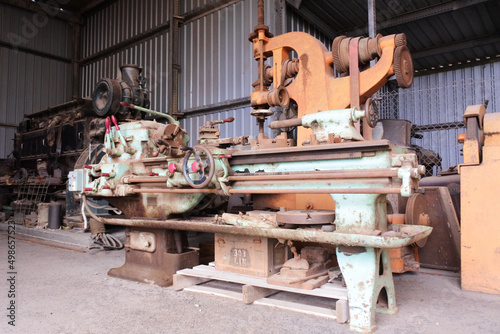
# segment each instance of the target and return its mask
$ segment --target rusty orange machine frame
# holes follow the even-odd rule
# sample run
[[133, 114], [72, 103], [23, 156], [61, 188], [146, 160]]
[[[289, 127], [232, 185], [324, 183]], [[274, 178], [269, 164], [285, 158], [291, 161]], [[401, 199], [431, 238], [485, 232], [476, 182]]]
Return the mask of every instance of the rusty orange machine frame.
[[[392, 75], [395, 75], [399, 86], [403, 88], [410, 87], [413, 81], [413, 67], [410, 52], [406, 45], [406, 38], [404, 34], [397, 34], [386, 36], [378, 35], [374, 38], [368, 38], [339, 36], [333, 41], [331, 53], [318, 39], [304, 32], [292, 32], [274, 37], [269, 31], [269, 27], [264, 24], [263, 2], [258, 2], [258, 23], [248, 39], [253, 43], [253, 56], [258, 62], [258, 80], [253, 83], [254, 89], [251, 95], [251, 105], [255, 108], [274, 106], [288, 107], [291, 99], [295, 101], [298, 107], [298, 118], [322, 110], [334, 110], [346, 108], [359, 108], [364, 105], [368, 109], [371, 101], [370, 97], [380, 89]], [[275, 208], [291, 205], [298, 209], [332, 209], [335, 204], [329, 195], [298, 194], [296, 195], [278, 195], [273, 199], [266, 198], [266, 203], [273, 203]], [[298, 127], [297, 147], [305, 141], [314, 143], [310, 129]], [[371, 140], [371, 126], [363, 126], [363, 138]], [[298, 59], [290, 59], [290, 54], [294, 50], [298, 55]], [[263, 64], [267, 58], [272, 58], [272, 66]], [[377, 63], [370, 67], [370, 61], [378, 59]], [[334, 65], [337, 72], [341, 76], [335, 76]], [[367, 122], [368, 117], [362, 120]], [[359, 121], [356, 128], [359, 130]]]

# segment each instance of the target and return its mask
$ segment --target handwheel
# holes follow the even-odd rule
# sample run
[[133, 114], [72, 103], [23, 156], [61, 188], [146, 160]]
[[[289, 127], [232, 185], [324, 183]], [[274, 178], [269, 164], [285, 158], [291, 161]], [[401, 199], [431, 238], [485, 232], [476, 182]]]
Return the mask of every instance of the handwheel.
[[369, 97], [365, 103], [365, 104], [364, 108], [366, 112], [366, 116], [367, 124], [372, 128], [374, 128], [378, 122], [379, 118], [376, 102], [376, 100], [373, 100]]
[[[215, 168], [214, 160], [212, 155], [209, 150], [204, 147], [200, 145], [197, 145], [192, 148], [186, 155], [183, 162], [183, 173], [184, 177], [188, 184], [194, 188], [203, 188], [209, 185], [214, 174]], [[196, 160], [189, 165], [189, 160], [192, 154]]]

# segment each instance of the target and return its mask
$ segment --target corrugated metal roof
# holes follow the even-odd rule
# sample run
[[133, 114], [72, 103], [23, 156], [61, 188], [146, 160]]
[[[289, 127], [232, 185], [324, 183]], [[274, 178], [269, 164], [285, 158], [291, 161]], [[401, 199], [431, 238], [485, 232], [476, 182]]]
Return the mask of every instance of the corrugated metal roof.
[[[377, 30], [384, 35], [405, 32], [414, 60], [414, 66], [416, 70], [439, 68], [458, 65], [481, 60], [500, 59], [500, 21], [498, 17], [500, 13], [500, 1], [492, 0], [444, 1], [430, 0], [410, 1], [376, 0]], [[330, 28], [330, 34], [352, 36], [367, 35], [367, 25], [368, 17], [367, 0], [342, 1], [338, 0], [302, 0], [297, 10], [309, 18], [313, 17], [321, 21]]]

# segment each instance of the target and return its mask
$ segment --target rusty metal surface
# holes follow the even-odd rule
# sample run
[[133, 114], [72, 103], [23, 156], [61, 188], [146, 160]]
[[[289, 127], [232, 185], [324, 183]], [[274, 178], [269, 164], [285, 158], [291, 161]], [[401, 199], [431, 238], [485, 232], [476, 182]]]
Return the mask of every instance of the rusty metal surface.
[[277, 212], [276, 217], [276, 222], [284, 224], [296, 224], [300, 225], [303, 224], [307, 225], [316, 224], [329, 224], [334, 222], [335, 216], [335, 212], [330, 210], [290, 210], [286, 211], [281, 211]]
[[179, 193], [177, 194], [188, 193], [194, 194], [203, 193], [216, 193], [215, 189], [202, 189], [180, 188], [163, 188], [153, 189], [155, 188], [147, 189], [142, 188], [140, 189], [132, 189], [133, 194], [134, 193]]
[[374, 188], [327, 188], [319, 189], [315, 188], [275, 189], [272, 190], [260, 188], [256, 188], [252, 189], [229, 189], [229, 193], [234, 194], [398, 194], [401, 192], [401, 188], [382, 188], [378, 189]]
[[231, 165], [237, 165], [251, 163], [270, 163], [292, 161], [304, 161], [353, 158], [357, 157], [361, 158], [363, 152], [372, 152], [380, 150], [387, 150], [391, 147], [389, 141], [385, 140], [377, 140], [379, 141], [361, 142], [355, 142], [332, 144], [328, 144], [312, 146], [291, 147], [276, 149], [262, 149], [257, 152], [253, 151], [237, 151], [232, 154]]
[[[251, 104], [255, 107], [273, 104], [267, 97], [269, 92], [268, 88], [265, 84], [264, 66], [263, 61], [264, 57], [273, 57], [274, 66], [271, 70], [274, 87], [284, 86], [286, 75], [281, 75], [287, 71], [283, 66], [285, 60], [289, 60], [289, 54], [288, 50], [292, 49], [296, 51], [299, 57], [298, 70], [294, 81], [285, 87], [290, 98], [296, 101], [299, 107], [299, 117], [310, 112], [321, 110], [343, 109], [349, 106], [351, 101], [350, 94], [350, 76], [336, 78], [333, 74], [333, 56], [329, 55], [325, 46], [306, 33], [294, 32], [274, 37], [265, 36], [268, 31], [262, 27], [256, 26], [256, 32], [249, 37], [254, 44], [254, 56], [259, 62], [259, 79], [251, 98]], [[376, 91], [382, 87], [390, 76], [394, 73], [393, 67], [394, 53], [396, 46], [395, 35], [382, 37], [378, 40], [381, 51], [381, 56], [378, 63], [369, 69], [359, 73], [359, 89], [355, 93], [359, 98], [360, 105]], [[358, 45], [356, 45], [356, 66], [358, 63]]]
[[419, 221], [420, 214], [428, 214], [428, 207], [426, 199], [423, 194], [416, 193], [411, 196], [408, 200], [406, 209], [405, 222], [411, 225], [417, 225]]
[[288, 258], [288, 247], [277, 240], [261, 237], [246, 236], [216, 233], [214, 236], [215, 246], [215, 268], [217, 269], [257, 276], [262, 277], [268, 277], [278, 272], [283, 264]]
[[408, 236], [404, 237], [387, 237], [357, 234], [352, 234], [333, 232], [324, 232], [320, 230], [306, 230], [298, 229], [294, 230], [270, 228], [264, 229], [245, 227], [240, 227], [216, 224], [215, 219], [202, 218], [198, 220], [191, 219], [183, 220], [170, 219], [166, 220], [136, 219], [118, 219], [105, 219], [105, 223], [112, 225], [134, 226], [138, 228], [175, 229], [182, 230], [206, 232], [253, 236], [309, 242], [316, 242], [328, 244], [381, 248], [395, 248], [408, 245], [420, 239], [429, 235], [432, 231], [432, 227], [420, 226], [406, 226], [400, 230], [406, 232]]
[[460, 195], [461, 191], [460, 186], [461, 182], [460, 181], [461, 178], [456, 169], [454, 169], [454, 173], [446, 175], [440, 175], [432, 177], [426, 177], [421, 179], [419, 183], [420, 187], [447, 187], [451, 196], [456, 213], [459, 221], [461, 220], [461, 206]]
[[422, 267], [426, 267], [440, 269], [456, 271], [460, 270], [460, 227], [453, 203], [447, 187], [423, 187], [421, 195], [426, 202], [420, 204], [421, 208], [428, 210], [430, 225], [433, 229], [432, 234], [428, 237], [424, 247], [418, 249], [419, 260]]
[[292, 252], [294, 253], [294, 257], [283, 264], [280, 272], [268, 278], [267, 283], [272, 284], [307, 289], [313, 289], [322, 285], [328, 281], [328, 270], [332, 267], [331, 254], [327, 249], [320, 247], [307, 246], [302, 248], [300, 254], [292, 246]]
[[385, 119], [380, 121], [383, 127], [383, 133], [382, 138], [386, 139], [395, 145], [406, 146], [410, 146], [411, 142], [411, 122], [407, 120], [391, 119]]
[[392, 169], [372, 169], [342, 170], [322, 171], [300, 172], [279, 172], [271, 173], [273, 172], [265, 173], [266, 172], [258, 173], [240, 173], [227, 177], [231, 181], [245, 181], [258, 180], [262, 181], [267, 180], [294, 180], [299, 179], [303, 180], [320, 179], [340, 179], [363, 178], [372, 178], [397, 177], [397, 168]]
[[[124, 265], [118, 268], [109, 269], [108, 275], [129, 280], [158, 285], [164, 287], [172, 285], [172, 277], [178, 269], [190, 268], [198, 264], [198, 251], [193, 249], [187, 248], [187, 244], [184, 243], [183, 253], [178, 254], [173, 231], [162, 229], [151, 229], [139, 227], [128, 227], [126, 230], [126, 241], [125, 246], [126, 250], [125, 261]], [[154, 243], [155, 247], [151, 248]], [[147, 245], [144, 243], [152, 243]]]

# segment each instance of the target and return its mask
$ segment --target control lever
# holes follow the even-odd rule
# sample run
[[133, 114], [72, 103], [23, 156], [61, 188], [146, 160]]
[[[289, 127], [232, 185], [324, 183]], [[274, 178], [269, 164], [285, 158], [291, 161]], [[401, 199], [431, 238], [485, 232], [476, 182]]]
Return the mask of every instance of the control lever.
[[290, 127], [301, 126], [302, 124], [302, 119], [300, 118], [294, 118], [290, 119], [274, 121], [269, 124], [269, 128], [273, 129], [286, 128]]
[[205, 126], [210, 127], [214, 126], [213, 125], [226, 123], [230, 123], [234, 121], [234, 117], [230, 117], [223, 120], [209, 121], [207, 121]]
[[111, 125], [110, 124], [110, 118], [108, 117], [107, 116], [105, 120], [106, 134], [109, 134], [110, 132]]
[[181, 146], [179, 149], [182, 151], [188, 151], [192, 152], [193, 150], [193, 148], [191, 147], [185, 146]]
[[116, 132], [118, 133], [120, 141], [124, 147], [124, 148], [127, 147], [127, 144], [123, 136], [120, 131], [120, 127], [119, 127], [115, 116], [113, 114], [111, 117], [111, 120], [115, 126]]
[[106, 148], [112, 148], [112, 146], [114, 146], [112, 141], [111, 138], [111, 122], [110, 117], [106, 117], [105, 122], [106, 133], [105, 138], [105, 144]]

